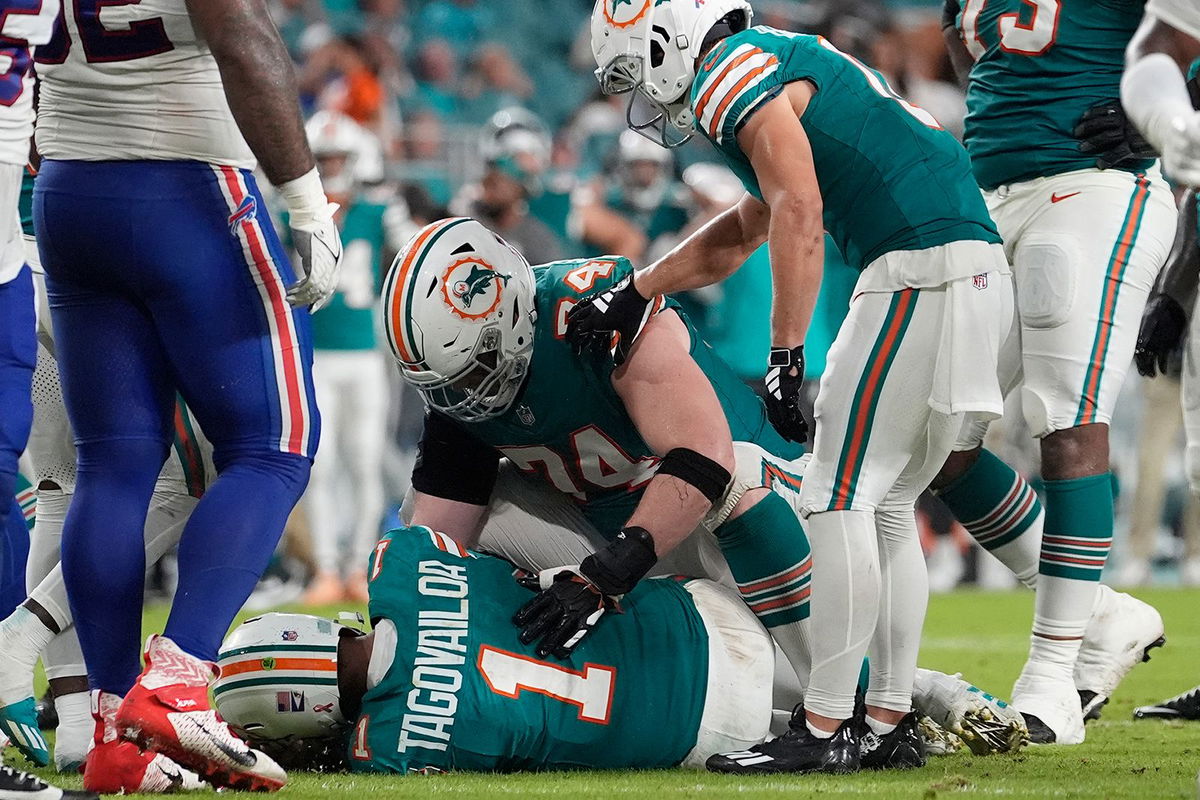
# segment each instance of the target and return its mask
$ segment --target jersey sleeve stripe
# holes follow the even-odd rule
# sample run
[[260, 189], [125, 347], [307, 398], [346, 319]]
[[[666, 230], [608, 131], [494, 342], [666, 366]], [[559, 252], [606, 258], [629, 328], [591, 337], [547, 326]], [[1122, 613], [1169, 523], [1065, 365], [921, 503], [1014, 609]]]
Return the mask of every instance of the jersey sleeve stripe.
[[694, 112], [694, 116], [698, 120], [702, 119], [715, 91], [734, 69], [756, 54], [762, 54], [762, 49], [749, 45], [742, 45], [731, 53], [728, 61], [720, 71], [712, 73], [705, 81], [701, 88]]
[[723, 131], [725, 115], [737, 99], [749, 91], [764, 78], [773, 73], [778, 67], [778, 59], [773, 56], [769, 56], [766, 62], [747, 73], [731, 88], [717, 107], [713, 117], [710, 135], [719, 139]]

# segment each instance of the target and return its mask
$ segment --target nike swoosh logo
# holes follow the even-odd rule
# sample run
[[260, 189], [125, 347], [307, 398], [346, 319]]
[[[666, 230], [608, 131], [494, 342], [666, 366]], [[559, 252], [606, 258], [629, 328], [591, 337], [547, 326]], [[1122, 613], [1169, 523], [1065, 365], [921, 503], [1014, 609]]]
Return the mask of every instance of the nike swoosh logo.
[[1081, 193], [1079, 190], [1075, 192], [1070, 193], [1063, 195], [1057, 195], [1056, 193], [1052, 193], [1051, 200], [1051, 204], [1057, 203], [1075, 196]]

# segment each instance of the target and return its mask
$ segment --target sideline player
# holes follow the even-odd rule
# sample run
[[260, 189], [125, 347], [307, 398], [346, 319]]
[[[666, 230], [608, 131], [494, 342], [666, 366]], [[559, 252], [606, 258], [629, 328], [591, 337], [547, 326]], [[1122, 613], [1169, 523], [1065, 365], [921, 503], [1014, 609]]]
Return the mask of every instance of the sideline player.
[[329, 605], [343, 601], [365, 602], [367, 598], [364, 563], [379, 535], [384, 505], [383, 462], [389, 403], [387, 358], [376, 339], [376, 313], [386, 250], [394, 252], [402, 242], [389, 242], [385, 219], [389, 208], [366, 197], [363, 184], [379, 182], [384, 176], [368, 174], [375, 162], [369, 154], [380, 147], [369, 132], [344, 114], [321, 110], [306, 123], [306, 130], [327, 195], [341, 207], [335, 216], [345, 251], [337, 289], [326, 307], [313, 318], [314, 384], [322, 419], [322, 457], [314, 463], [304, 502], [309, 513], [317, 572], [302, 601], [306, 605]]
[[[592, 19], [592, 46], [603, 91], [630, 94], [629, 124], [673, 145], [700, 128], [750, 192], [744, 199], [635, 278], [597, 296], [573, 315], [571, 337], [607, 348], [610, 330], [618, 331], [617, 359], [638, 334], [650, 296], [709, 285], [732, 273], [764, 239], [770, 250], [773, 280], [772, 347], [766, 380], [772, 422], [783, 435], [802, 440], [808, 432], [798, 406], [804, 340], [821, 280], [824, 228], [829, 231], [849, 263], [862, 271], [853, 302], [831, 350], [816, 403], [817, 436], [800, 503], [821, 570], [814, 574], [813, 669], [803, 723], [749, 757], [714, 761], [713, 767], [730, 771], [854, 771], [861, 765], [860, 735], [853, 717], [856, 678], [863, 656], [872, 651], [866, 722], [875, 736], [888, 737], [910, 711], [913, 678], [927, 598], [926, 567], [915, 527], [914, 502], [942, 466], [964, 421], [999, 417], [1003, 406], [996, 368], [1002, 343], [1011, 331], [1013, 314], [1009, 269], [996, 231], [970, 172], [968, 156], [932, 116], [896, 95], [880, 75], [818, 37], [750, 26], [751, 8], [745, 1], [626, 3], [598, 0]], [[649, 118], [638, 120], [639, 104], [652, 108]]]
[[[291, 614], [269, 614], [246, 622], [230, 634], [222, 648], [222, 677], [214, 687], [219, 712], [239, 731], [290, 766], [400, 774], [451, 770], [485, 771], [702, 766], [707, 757], [728, 747], [753, 745], [765, 737], [773, 701], [787, 701], [788, 688], [776, 672], [771, 639], [734, 591], [704, 579], [664, 578], [642, 581], [622, 600], [623, 613], [604, 623], [564, 661], [542, 659], [495, 608], [516, 608], [530, 596], [513, 579], [511, 562], [463, 548], [444, 534], [418, 527], [391, 531], [372, 554], [370, 616], [375, 630], [368, 635], [330, 620]], [[965, 715], [987, 711], [1004, 718], [1004, 705], [952, 676], [922, 670], [921, 710], [953, 727]]]
[[[1007, 389], [1019, 384], [1027, 428], [1040, 442], [1045, 514], [1035, 493], [1016, 472], [981, 447], [987, 425], [968, 428], [934, 487], [967, 529], [1037, 594], [1029, 657], [1013, 689], [1013, 706], [1026, 715], [1034, 743], [1074, 744], [1084, 741], [1084, 716], [1097, 714], [1123, 676], [1163, 637], [1162, 618], [1149, 606], [1098, 584], [1113, 538], [1113, 490], [1108, 441], [1109, 422], [1132, 354], [1138, 323], [1154, 278], [1167, 256], [1175, 228], [1173, 199], [1149, 148], [1126, 121], [1118, 97], [1124, 50], [1141, 17], [1140, 4], [1055, 1], [1036, 8], [1011, 0], [947, 0], [944, 20], [947, 43], [954, 61], [968, 71], [965, 145], [1013, 269], [1020, 326], [1020, 364], [1010, 364], [1003, 379]], [[1091, 619], [1101, 620], [1107, 636], [1117, 643], [1117, 653], [1081, 646]]]
[[[36, 141], [43, 158], [34, 196], [34, 221], [49, 292], [65, 399], [78, 447], [77, 490], [65, 523], [61, 565], [95, 697], [98, 743], [86, 759], [85, 786], [123, 784], [120, 738], [132, 740], [195, 770], [218, 787], [277, 789], [287, 781], [283, 769], [236, 738], [209, 707], [208, 689], [220, 640], [268, 562], [292, 507], [304, 489], [320, 429], [311, 380], [311, 340], [307, 306], [322, 306], [334, 288], [342, 247], [304, 134], [292, 66], [263, 0], [153, 0], [123, 7], [118, 30], [99, 4], [70, 0], [75, 4], [37, 58], [41, 89]], [[142, 677], [138, 660], [145, 561], [143, 535], [150, 498], [171, 441], [171, 418], [178, 390], [213, 443], [218, 476], [184, 527], [179, 549], [179, 584], [164, 635], [149, 640]], [[288, 206], [300, 280], [284, 256], [250, 171], [257, 160]]]

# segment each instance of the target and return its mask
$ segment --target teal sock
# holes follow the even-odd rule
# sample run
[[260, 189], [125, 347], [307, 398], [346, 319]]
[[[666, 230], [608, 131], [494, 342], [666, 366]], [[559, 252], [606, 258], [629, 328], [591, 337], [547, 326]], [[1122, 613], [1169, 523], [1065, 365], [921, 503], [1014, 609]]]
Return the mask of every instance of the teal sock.
[[749, 510], [718, 527], [715, 534], [744, 601], [768, 628], [805, 619], [809, 616], [809, 599], [812, 561], [809, 541], [792, 507], [780, 495], [769, 493]]
[[1081, 478], [1045, 482], [1046, 502], [1046, 518], [1041, 550], [1040, 574], [1060, 578], [1099, 582], [1113, 538], [1113, 485], [1110, 473]]
[[718, 527], [715, 534], [743, 600], [767, 629], [795, 671], [802, 693], [806, 693], [811, 671], [811, 649], [809, 639], [809, 624], [812, 562], [809, 541], [796, 513], [786, 500], [770, 491], [748, 511]]
[[989, 451], [984, 450], [969, 470], [937, 494], [979, 544], [999, 559], [1026, 585], [1032, 587], [1036, 581], [1042, 529], [1043, 507], [1032, 487], [1013, 469]]

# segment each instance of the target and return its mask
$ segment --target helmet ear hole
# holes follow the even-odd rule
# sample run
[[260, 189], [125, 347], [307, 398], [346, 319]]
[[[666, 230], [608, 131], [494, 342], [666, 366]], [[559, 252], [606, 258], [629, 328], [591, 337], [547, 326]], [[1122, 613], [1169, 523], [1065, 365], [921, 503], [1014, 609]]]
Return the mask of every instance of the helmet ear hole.
[[665, 59], [665, 52], [660, 42], [656, 40], [652, 40], [649, 45], [650, 49], [650, 62], [652, 67], [657, 68], [661, 67]]

